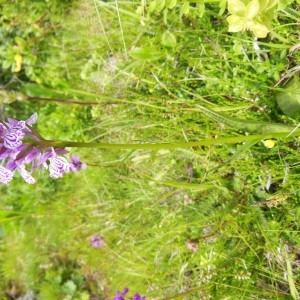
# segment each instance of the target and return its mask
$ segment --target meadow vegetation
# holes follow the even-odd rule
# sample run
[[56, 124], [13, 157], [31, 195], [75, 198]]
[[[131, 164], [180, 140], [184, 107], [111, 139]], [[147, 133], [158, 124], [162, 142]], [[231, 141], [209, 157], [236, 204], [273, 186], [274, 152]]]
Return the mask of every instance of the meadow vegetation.
[[[288, 124], [297, 128], [300, 109], [300, 86], [299, 1], [253, 0], [190, 1], [186, 0], [121, 1], [75, 0], [77, 1], [0, 1], [1, 35], [0, 55], [1, 69], [1, 120], [11, 117], [25, 120], [36, 111], [39, 116], [37, 130], [46, 139], [70, 141], [124, 144], [124, 149], [68, 148], [72, 155], [80, 155], [88, 169], [68, 174], [60, 179], [51, 179], [45, 171], [36, 172], [37, 182], [31, 186], [18, 177], [7, 185], [1, 185], [0, 224], [0, 299], [98, 299], [113, 299], [117, 292], [129, 288], [128, 299], [137, 292], [149, 299], [298, 299], [300, 278], [299, 195], [299, 137], [291, 136], [272, 138], [267, 134], [258, 141], [245, 143], [243, 139], [248, 133], [213, 120], [199, 110], [199, 105], [232, 117], [248, 121]], [[125, 149], [128, 144], [195, 142], [202, 140], [215, 140], [210, 146], [179, 147], [172, 149]], [[228, 137], [236, 137], [236, 143], [221, 143]], [[100, 238], [99, 246], [90, 241]]]

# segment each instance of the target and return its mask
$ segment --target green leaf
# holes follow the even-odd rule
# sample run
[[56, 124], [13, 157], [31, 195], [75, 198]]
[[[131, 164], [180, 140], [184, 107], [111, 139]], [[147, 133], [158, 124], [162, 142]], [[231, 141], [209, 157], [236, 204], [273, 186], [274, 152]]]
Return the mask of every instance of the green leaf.
[[155, 9], [158, 13], [159, 12], [165, 7], [165, 0], [156, 0], [156, 5]]
[[203, 17], [205, 10], [205, 3], [203, 2], [199, 2], [197, 8], [198, 12], [197, 14], [200, 18]]
[[2, 63], [2, 67], [3, 69], [7, 69], [11, 66], [12, 62], [7, 60], [4, 60]]
[[147, 9], [148, 13], [151, 13], [155, 11], [156, 9], [156, 1], [152, 1], [152, 3], [151, 1]]
[[280, 0], [278, 4], [278, 9], [281, 10], [285, 9], [285, 8], [290, 5], [295, 1], [293, 0]]
[[297, 120], [299, 120], [300, 114], [300, 86], [299, 77], [295, 76], [292, 80], [291, 82], [284, 91], [278, 93], [276, 97], [277, 103], [280, 108], [283, 112], [284, 114]]
[[190, 4], [189, 2], [185, 2], [181, 7], [180, 12], [180, 17], [182, 17], [184, 15], [188, 15], [189, 13], [190, 8]]
[[220, 9], [218, 14], [221, 16], [222, 15], [223, 15], [226, 9], [227, 4], [227, 0], [221, 0], [220, 2], [219, 0], [219, 5]]
[[129, 54], [132, 58], [144, 61], [153, 61], [158, 59], [162, 57], [164, 55], [160, 52], [154, 51], [150, 48], [136, 48], [129, 52]]
[[71, 280], [67, 280], [69, 281], [65, 282], [62, 288], [62, 289], [66, 294], [70, 296], [74, 294], [77, 288], [76, 284]]
[[166, 3], [165, 4], [167, 8], [172, 9], [176, 6], [177, 2], [177, 0], [166, 0]]
[[175, 47], [177, 42], [176, 43], [176, 38], [171, 32], [167, 31], [163, 33], [162, 38], [162, 44], [166, 47], [173, 48]]
[[42, 86], [34, 84], [26, 83], [27, 84], [23, 84], [20, 88], [20, 91], [26, 95], [30, 97], [41, 97], [50, 98], [55, 96], [55, 94], [52, 90]]

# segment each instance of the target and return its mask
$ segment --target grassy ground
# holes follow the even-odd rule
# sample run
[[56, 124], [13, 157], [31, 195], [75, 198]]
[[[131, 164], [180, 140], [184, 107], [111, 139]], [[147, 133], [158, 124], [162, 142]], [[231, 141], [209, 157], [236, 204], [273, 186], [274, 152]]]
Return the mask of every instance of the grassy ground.
[[[106, 1], [87, 0], [74, 2], [69, 8], [60, 9], [59, 2], [53, 1], [48, 20], [41, 5], [31, 16], [21, 15], [35, 28], [49, 29], [45, 38], [35, 38], [19, 25], [7, 22], [3, 32], [15, 29], [10, 34], [24, 37], [22, 70], [10, 73], [10, 69], [2, 68], [1, 78], [6, 81], [5, 91], [17, 90], [25, 97], [61, 99], [65, 101], [96, 102], [97, 105], [68, 104], [51, 101], [19, 101], [2, 105], [4, 115], [26, 119], [34, 110], [39, 113], [38, 130], [45, 138], [75, 141], [130, 144], [188, 142], [217, 139], [212, 145], [173, 149], [129, 150], [70, 149], [73, 154], [79, 154], [88, 165], [86, 170], [54, 181], [41, 171], [37, 184], [29, 185], [18, 179], [1, 188], [0, 259], [1, 299], [16, 299], [26, 294], [29, 299], [111, 299], [127, 286], [132, 297], [136, 291], [150, 299], [298, 299], [299, 295], [299, 162], [299, 140], [295, 137], [276, 139], [275, 147], [267, 147], [261, 140], [252, 146], [243, 143], [244, 132], [230, 128], [210, 119], [200, 112], [196, 105], [210, 107], [235, 118], [297, 125], [297, 116], [283, 115], [276, 102], [279, 92], [284, 93], [286, 78], [295, 74], [299, 63], [299, 16], [297, 1], [282, 2], [272, 19], [273, 28], [266, 38], [256, 40], [251, 31], [228, 33], [226, 1], [204, 1], [205, 5], [183, 1]], [[17, 8], [7, 3], [7, 17], [26, 11], [26, 1], [20, 1], [25, 5]], [[95, 235], [103, 236], [104, 247], [95, 248], [90, 245], [90, 238]], [[238, 142], [234, 144], [221, 143], [224, 137], [236, 137]], [[37, 54], [34, 60], [30, 55], [33, 46]], [[2, 59], [9, 56], [2, 48]], [[12, 39], [10, 46], [13, 50], [16, 42]], [[32, 65], [33, 73], [27, 70]]]

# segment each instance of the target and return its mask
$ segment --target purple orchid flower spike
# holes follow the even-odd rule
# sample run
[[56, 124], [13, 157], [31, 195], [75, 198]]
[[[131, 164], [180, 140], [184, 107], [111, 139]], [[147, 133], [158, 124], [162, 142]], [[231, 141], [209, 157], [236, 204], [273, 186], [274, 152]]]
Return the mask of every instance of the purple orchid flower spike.
[[32, 128], [32, 125], [36, 123], [38, 116], [35, 112], [30, 118], [25, 121], [20, 121], [9, 118], [7, 122], [0, 121], [0, 182], [7, 184], [11, 181], [15, 172], [18, 172], [25, 181], [30, 184], [36, 183], [32, 174], [33, 170], [39, 167], [44, 167], [49, 170], [50, 177], [55, 178], [59, 178], [71, 171], [78, 171], [86, 168], [86, 164], [82, 163], [78, 156], [74, 156], [69, 163], [62, 155], [69, 152], [63, 148], [52, 147], [50, 141], [46, 141], [41, 135]]
[[64, 173], [69, 172], [70, 168], [70, 165], [66, 159], [66, 158], [58, 156], [53, 147], [52, 150], [52, 156], [48, 159], [50, 163], [49, 166], [50, 177], [57, 178], [63, 177]]
[[[129, 289], [128, 288], [124, 288], [124, 290], [122, 294], [120, 291], [118, 291], [116, 296], [112, 299], [115, 300], [126, 300], [125, 294], [126, 295], [129, 291]], [[133, 298], [128, 298], [126, 299], [139, 300], [146, 300], [146, 297], [142, 297], [139, 293], [136, 293]]]
[[70, 166], [70, 170], [71, 172], [75, 172], [79, 171], [83, 169], [83, 170], [87, 168], [87, 165], [85, 163], [81, 162], [81, 161], [79, 156], [73, 156], [71, 157]]
[[14, 149], [22, 145], [22, 140], [26, 133], [28, 133], [28, 128], [26, 131], [26, 126], [28, 125], [30, 126], [36, 123], [38, 117], [37, 113], [34, 113], [28, 120], [24, 121], [20, 121], [9, 118], [7, 122], [2, 123], [2, 136], [4, 143], [4, 147], [8, 148], [9, 149]]
[[10, 149], [14, 149], [18, 147], [22, 144], [22, 140], [25, 134], [22, 130], [24, 129], [26, 123], [21, 123], [24, 124], [23, 128], [21, 125], [12, 126], [8, 125], [8, 126], [3, 132], [3, 141], [4, 147]]
[[17, 169], [21, 175], [24, 180], [28, 183], [31, 184], [35, 183], [35, 180], [31, 174], [31, 173], [26, 170], [24, 165], [20, 165], [22, 166], [18, 166]]
[[129, 290], [128, 288], [124, 288], [124, 290], [122, 294], [119, 290], [117, 293], [117, 295], [112, 299], [115, 300], [125, 300], [125, 296], [128, 292]]
[[13, 172], [12, 172], [4, 167], [0, 165], [0, 182], [5, 183], [3, 184], [7, 184], [12, 180], [13, 176]]
[[146, 300], [146, 297], [142, 297], [139, 293], [136, 293], [133, 298], [133, 300]]
[[90, 241], [90, 245], [95, 248], [97, 248], [105, 246], [106, 244], [103, 237], [98, 235], [95, 235], [91, 237]]
[[36, 123], [38, 118], [38, 114], [36, 113], [34, 113], [30, 118], [25, 121], [26, 123], [27, 124], [31, 126], [32, 125]]

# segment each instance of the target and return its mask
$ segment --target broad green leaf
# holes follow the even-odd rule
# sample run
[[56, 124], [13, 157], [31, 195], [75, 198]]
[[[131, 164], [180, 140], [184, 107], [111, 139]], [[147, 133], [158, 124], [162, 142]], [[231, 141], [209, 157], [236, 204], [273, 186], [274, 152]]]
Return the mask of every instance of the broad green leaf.
[[12, 62], [8, 60], [3, 60], [2, 64], [2, 68], [5, 69], [7, 69], [11, 66]]
[[229, 10], [230, 14], [240, 16], [244, 16], [246, 10], [246, 6], [245, 5], [242, 1], [238, 0], [228, 0], [228, 12]]
[[159, 12], [165, 7], [165, 0], [156, 0], [156, 5], [155, 9], [158, 13]]
[[159, 59], [162, 55], [162, 53], [155, 51], [154, 51], [150, 48], [136, 48], [129, 52], [129, 54], [132, 58], [144, 61], [153, 61]]
[[155, 11], [156, 9], [156, 1], [151, 1], [147, 9], [148, 13], [151, 13]]
[[177, 42], [176, 41], [176, 37], [171, 32], [167, 31], [163, 33], [162, 38], [162, 44], [166, 47], [173, 48], [175, 47]]
[[285, 8], [294, 2], [294, 0], [280, 0], [278, 4], [278, 9], [281, 10], [285, 9]]
[[246, 8], [245, 14], [245, 18], [249, 20], [253, 19], [259, 12], [260, 6], [260, 5], [258, 0], [253, 0], [249, 2]]
[[200, 4], [199, 2], [197, 7], [198, 11], [198, 15], [201, 19], [203, 17], [205, 10], [205, 4], [204, 2], [200, 2]]
[[300, 114], [300, 86], [299, 77], [295, 76], [285, 90], [277, 94], [276, 98], [278, 105], [284, 114], [297, 120], [299, 120]]
[[226, 9], [227, 4], [227, 0], [223, 0], [219, 1], [219, 8], [220, 6], [219, 14], [220, 16], [223, 15]]
[[165, 4], [167, 8], [171, 9], [175, 7], [177, 3], [177, 0], [166, 0], [166, 3]]
[[34, 84], [26, 83], [27, 84], [23, 84], [20, 88], [20, 91], [29, 97], [41, 97], [50, 98], [54, 97], [58, 95], [58, 93], [48, 88], [44, 87], [43, 86]]
[[185, 2], [181, 7], [180, 12], [180, 17], [182, 17], [184, 15], [188, 15], [189, 13], [190, 8], [190, 4], [189, 2]]

